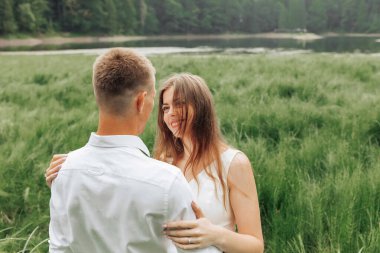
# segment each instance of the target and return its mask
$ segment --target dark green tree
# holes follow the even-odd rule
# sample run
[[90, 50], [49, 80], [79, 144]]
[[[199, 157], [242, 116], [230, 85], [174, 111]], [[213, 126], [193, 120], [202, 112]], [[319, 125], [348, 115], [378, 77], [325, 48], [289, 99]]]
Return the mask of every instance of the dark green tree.
[[147, 17], [148, 11], [148, 6], [145, 1], [146, 0], [135, 0], [136, 11], [137, 15], [137, 20], [136, 29], [138, 33], [143, 33]]
[[257, 6], [256, 1], [248, 0], [246, 0], [242, 5], [242, 19], [241, 30], [244, 32], [252, 33], [259, 32], [260, 30], [257, 18]]
[[182, 30], [186, 33], [194, 33], [198, 32], [201, 27], [201, 25], [198, 18], [200, 14], [200, 10], [195, 1], [181, 0], [180, 2], [182, 6], [183, 11], [182, 22]]
[[[82, 7], [83, 9], [88, 15], [84, 26], [87, 32], [98, 34], [110, 33], [109, 32], [110, 28], [107, 25], [107, 20], [109, 16], [105, 2], [105, 0], [93, 0], [89, 1], [85, 0], [81, 0]], [[115, 13], [114, 16], [116, 16]]]
[[49, 20], [51, 16], [51, 9], [47, 0], [30, 0], [31, 8], [33, 14], [35, 18], [35, 31], [39, 33], [41, 33], [45, 32], [50, 29], [49, 28]]
[[355, 30], [359, 32], [366, 32], [369, 30], [369, 26], [370, 26], [368, 17], [369, 15], [369, 11], [368, 6], [366, 1], [360, 1], [359, 3], [357, 21], [355, 26]]
[[256, 7], [257, 5], [256, 13], [257, 21], [257, 25], [259, 28], [259, 32], [271, 32], [278, 28], [279, 16], [279, 1], [277, 0], [268, 0], [264, 1], [262, 0], [257, 2]]
[[311, 3], [309, 7], [307, 23], [307, 29], [312, 32], [321, 32], [326, 31], [327, 27], [327, 16], [326, 5], [324, 1], [311, 1]]
[[306, 14], [305, 1], [303, 0], [289, 0], [289, 4], [288, 9], [289, 10], [288, 14], [289, 26], [288, 28], [293, 29], [301, 28], [302, 29], [306, 28]]
[[288, 29], [290, 27], [289, 20], [289, 12], [287, 8], [283, 3], [279, 3], [279, 19], [278, 28], [283, 29]]
[[242, 9], [243, 5], [243, 1], [241, 0], [229, 1], [231, 0], [222, 0], [221, 3], [221, 10], [225, 17], [225, 21], [224, 28], [225, 31], [239, 31], [243, 22]]
[[198, 0], [197, 4], [200, 9], [199, 18], [201, 28], [200, 32], [205, 33], [220, 33], [226, 31], [226, 24], [228, 24], [228, 18], [223, 14], [224, 9], [221, 3], [223, 2], [216, 0]]
[[32, 33], [36, 31], [36, 19], [31, 7], [31, 4], [29, 3], [22, 3], [18, 5], [18, 22], [19, 30], [23, 32], [30, 32]]
[[[117, 14], [117, 20], [119, 27], [118, 31], [119, 33], [128, 34], [133, 34], [137, 28], [138, 24], [138, 19], [136, 7], [135, 2], [132, 0], [116, 0]], [[142, 15], [142, 13], [139, 14]]]
[[341, 27], [342, 11], [342, 0], [326, 0], [327, 20], [327, 30], [332, 31], [342, 31]]
[[[105, 25], [103, 29], [104, 29], [105, 33], [113, 34], [121, 32], [119, 28], [122, 24], [123, 23], [118, 22], [117, 15], [116, 7], [115, 4], [115, 0], [104, 0], [105, 19], [104, 22]], [[120, 2], [117, 0], [116, 0], [116, 2]]]
[[183, 8], [181, 2], [174, 0], [150, 0], [149, 2], [155, 11], [156, 15], [159, 25], [160, 29], [160, 33], [168, 34], [171, 33], [183, 33], [184, 29], [182, 26], [184, 17], [183, 12]]
[[50, 7], [51, 15], [51, 19], [53, 23], [54, 28], [53, 29], [60, 31], [64, 25], [65, 21], [65, 5], [64, 0], [50, 0]]
[[61, 26], [64, 31], [79, 33], [88, 32], [89, 30], [89, 22], [91, 21], [88, 21], [92, 15], [90, 11], [86, 9], [82, 6], [81, 0], [74, 0], [68, 1], [64, 0], [62, 10], [62, 21]]
[[287, 29], [306, 28], [313, 32], [335, 31], [340, 32], [379, 32], [380, 26], [380, 0], [374, 0], [95, 0], [0, 0], [0, 34], [9, 34], [18, 31], [25, 33], [44, 33], [51, 30], [83, 34], [164, 34], [245, 32], [271, 32], [278, 28]]
[[0, 33], [3, 34], [10, 34], [16, 31], [17, 29], [16, 21], [15, 21], [13, 9], [13, 1], [11, 0], [1, 0], [0, 3]]
[[145, 34], [156, 34], [160, 33], [160, 24], [158, 18], [157, 20], [156, 12], [154, 8], [149, 6], [148, 8], [147, 6], [147, 14], [145, 20], [144, 18], [144, 23], [142, 29], [144, 30], [140, 31]]
[[349, 32], [353, 31], [357, 25], [358, 9], [358, 4], [357, 0], [344, 0], [344, 5], [343, 3], [341, 11], [342, 13], [341, 24], [342, 30]]
[[368, 29], [368, 32], [373, 33], [379, 33], [380, 31], [380, 19], [379, 15], [371, 14], [369, 17], [370, 25]]

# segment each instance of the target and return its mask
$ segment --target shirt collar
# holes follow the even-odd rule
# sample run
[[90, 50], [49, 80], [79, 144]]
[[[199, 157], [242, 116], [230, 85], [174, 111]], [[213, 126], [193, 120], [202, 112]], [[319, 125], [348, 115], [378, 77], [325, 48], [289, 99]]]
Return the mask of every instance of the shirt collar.
[[137, 148], [143, 153], [148, 156], [150, 156], [150, 153], [148, 149], [144, 143], [138, 136], [130, 135], [97, 135], [96, 133], [92, 132], [88, 142], [88, 145], [100, 147], [112, 148], [113, 147], [124, 147]]

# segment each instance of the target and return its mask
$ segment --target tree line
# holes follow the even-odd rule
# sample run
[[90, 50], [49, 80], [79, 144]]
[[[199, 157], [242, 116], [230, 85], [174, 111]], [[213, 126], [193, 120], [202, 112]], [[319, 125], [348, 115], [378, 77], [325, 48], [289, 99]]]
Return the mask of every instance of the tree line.
[[42, 34], [56, 32], [67, 32], [77, 34], [129, 34], [152, 34], [217, 33], [236, 32], [249, 33], [270, 32], [276, 30], [284, 30], [305, 29], [309, 31], [319, 33], [328, 31], [343, 32], [356, 32], [369, 33], [380, 32], [380, 0], [90, 0], [0, 0], [0, 35], [7, 35], [19, 33], [36, 34]]

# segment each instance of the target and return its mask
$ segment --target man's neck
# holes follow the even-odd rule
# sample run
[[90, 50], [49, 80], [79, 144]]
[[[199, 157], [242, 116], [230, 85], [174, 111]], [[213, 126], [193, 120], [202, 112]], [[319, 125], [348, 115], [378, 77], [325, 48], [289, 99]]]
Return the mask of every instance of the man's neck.
[[101, 114], [99, 115], [99, 119], [98, 128], [96, 134], [101, 135], [139, 135], [138, 125], [134, 119], [130, 119], [125, 117], [118, 117]]

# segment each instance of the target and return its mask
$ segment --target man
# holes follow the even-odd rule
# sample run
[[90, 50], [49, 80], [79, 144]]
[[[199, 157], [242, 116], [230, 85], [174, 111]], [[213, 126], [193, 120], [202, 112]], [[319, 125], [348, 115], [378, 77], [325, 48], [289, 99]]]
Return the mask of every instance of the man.
[[[110, 50], [96, 60], [93, 67], [93, 87], [99, 111], [99, 124], [96, 134], [92, 133], [87, 145], [69, 154], [58, 176], [53, 183], [51, 190], [50, 212], [51, 218], [49, 230], [50, 244], [49, 252], [83, 252], [95, 253], [115, 252], [148, 253], [181, 252], [163, 234], [162, 225], [169, 221], [181, 219], [196, 219], [191, 208], [192, 197], [188, 185], [180, 170], [174, 166], [149, 158], [149, 151], [138, 135], [142, 133], [153, 108], [155, 92], [155, 70], [149, 60], [133, 51], [115, 48]], [[216, 248], [212, 247], [201, 250], [185, 252], [219, 252]]]

